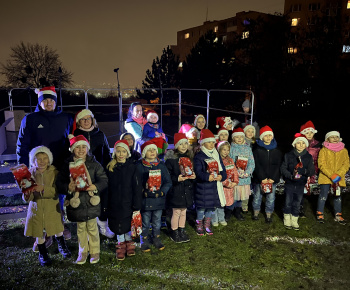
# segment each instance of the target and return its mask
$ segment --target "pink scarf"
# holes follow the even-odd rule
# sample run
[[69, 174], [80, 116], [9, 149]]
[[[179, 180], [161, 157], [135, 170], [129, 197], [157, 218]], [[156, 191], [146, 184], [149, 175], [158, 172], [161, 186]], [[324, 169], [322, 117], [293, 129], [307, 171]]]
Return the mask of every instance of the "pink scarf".
[[133, 115], [132, 119], [142, 127], [142, 130], [144, 126], [147, 122], [147, 118], [146, 120], [143, 116], [138, 117], [140, 118], [135, 118]]
[[330, 143], [326, 141], [324, 141], [323, 144], [323, 146], [332, 151], [337, 152], [342, 151], [340, 150], [344, 149], [345, 145], [343, 142], [334, 143]]

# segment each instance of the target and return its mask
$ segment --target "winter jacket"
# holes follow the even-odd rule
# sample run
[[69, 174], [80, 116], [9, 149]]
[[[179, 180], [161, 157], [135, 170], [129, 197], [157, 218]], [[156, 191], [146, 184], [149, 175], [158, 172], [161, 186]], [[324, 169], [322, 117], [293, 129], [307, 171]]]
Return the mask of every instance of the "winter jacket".
[[318, 155], [320, 150], [322, 146], [322, 144], [318, 141], [314, 139], [313, 138], [310, 142], [309, 140], [309, 146], [305, 149], [312, 155], [315, 169], [315, 175], [311, 176], [310, 181], [311, 184], [315, 184], [316, 182], [316, 178], [319, 172], [318, 163]]
[[80, 129], [76, 129], [74, 132], [74, 136], [82, 135], [89, 141], [90, 145], [90, 153], [95, 156], [96, 160], [105, 168], [110, 161], [111, 159], [110, 148], [106, 137], [104, 133], [97, 128], [94, 128], [92, 131], [88, 132]]
[[345, 148], [337, 152], [335, 152], [325, 147], [320, 150], [318, 158], [319, 175], [318, 184], [333, 184], [331, 177], [334, 174], [338, 174], [341, 178], [340, 183], [339, 181], [339, 186], [344, 187], [346, 186], [345, 175], [349, 169], [350, 164], [349, 163], [349, 157], [348, 150]]
[[143, 130], [142, 126], [138, 124], [138, 123], [131, 119], [132, 120], [127, 119], [129, 120], [126, 120], [124, 126], [128, 133], [131, 133], [134, 137], [135, 140], [141, 139]]
[[44, 236], [43, 235], [44, 228], [48, 236], [52, 236], [61, 232], [64, 230], [62, 221], [61, 220], [61, 212], [59, 204], [58, 193], [57, 194], [55, 183], [58, 172], [54, 166], [49, 166], [43, 173], [39, 172], [35, 167], [30, 169], [30, 170], [38, 185], [44, 185], [44, 189], [43, 193], [36, 192], [30, 195], [24, 234], [25, 236], [40, 237]]
[[281, 163], [282, 165], [283, 156], [282, 152], [276, 147], [273, 149], [269, 150], [265, 147], [258, 144], [254, 147], [253, 154], [255, 162], [255, 168], [253, 174], [253, 183], [259, 184], [265, 179], [272, 179], [276, 184], [279, 182], [281, 174], [280, 171]]
[[[284, 178], [286, 186], [287, 185], [304, 186], [307, 182], [308, 177], [313, 176], [315, 171], [312, 157], [305, 149], [299, 154], [294, 147], [292, 150], [284, 155], [284, 159], [281, 166], [281, 172]], [[298, 172], [301, 176], [298, 180], [294, 178], [294, 170], [296, 166], [299, 162], [299, 155], [303, 166]]]
[[239, 156], [248, 158], [248, 161], [246, 169], [244, 172], [244, 176], [240, 177], [239, 180], [239, 186], [243, 185], [247, 185], [251, 184], [251, 177], [255, 168], [255, 163], [251, 147], [247, 144], [245, 143], [241, 145], [233, 143], [231, 145], [230, 154], [229, 156], [233, 159], [236, 165], [237, 165], [237, 161]]
[[29, 152], [35, 147], [42, 145], [47, 146], [53, 154], [53, 164], [59, 170], [63, 162], [69, 155], [69, 143], [68, 136], [71, 131], [71, 129], [73, 122], [73, 118], [70, 114], [64, 113], [57, 107], [56, 107], [55, 111], [51, 112], [45, 111], [38, 105], [34, 113], [25, 116], [22, 120], [17, 141], [17, 147], [16, 151], [18, 163], [23, 163], [29, 166]]
[[[157, 164], [150, 164], [143, 159], [136, 165], [138, 173], [141, 175], [141, 182], [143, 190], [142, 210], [147, 211], [165, 209], [166, 197], [167, 194], [172, 185], [171, 178], [167, 169], [164, 163], [158, 159]], [[153, 192], [146, 188], [146, 184], [149, 177], [149, 170], [161, 170], [161, 185], [160, 190]]]
[[142, 200], [142, 190], [141, 177], [136, 170], [136, 166], [130, 158], [128, 158], [125, 163], [117, 163], [114, 167], [112, 172], [108, 170], [107, 172], [108, 180], [108, 187], [107, 198], [101, 198], [103, 208], [107, 208], [108, 223], [111, 230], [117, 235], [128, 233], [131, 229], [131, 222], [133, 211], [137, 211], [141, 210]]
[[[87, 191], [79, 191], [80, 205], [76, 208], [74, 208], [70, 205], [67, 206], [67, 216], [70, 221], [75, 222], [84, 222], [97, 217], [100, 216], [101, 210], [101, 203], [95, 206], [91, 205], [90, 201], [90, 197]], [[105, 171], [101, 165], [96, 160], [94, 156], [86, 156], [85, 164], [90, 176], [92, 184], [96, 186], [98, 192], [94, 194], [100, 196], [105, 195], [104, 191], [107, 190], [108, 184], [108, 179], [106, 175]], [[74, 161], [73, 154], [67, 159], [66, 159], [62, 168], [57, 177], [56, 185], [60, 193], [67, 195], [66, 200], [70, 200], [74, 195], [68, 193], [68, 186], [70, 182], [70, 178], [69, 163]]]
[[[210, 174], [207, 171], [207, 164], [205, 160], [210, 158], [203, 151], [199, 151], [195, 156], [193, 160], [194, 165], [194, 169], [197, 179], [195, 188], [194, 193], [195, 204], [197, 208], [212, 208], [221, 207], [220, 201], [217, 188], [217, 181], [209, 182], [209, 178]], [[226, 181], [226, 172], [225, 167], [220, 156], [220, 162], [223, 170], [219, 172], [222, 177], [222, 181]]]
[[169, 172], [172, 182], [172, 186], [167, 195], [167, 205], [171, 208], [191, 208], [193, 205], [193, 189], [195, 181], [194, 179], [188, 179], [184, 181], [178, 181], [178, 178], [181, 173], [179, 164], [179, 160], [181, 157], [185, 157], [189, 158], [188, 154], [184, 154], [176, 153], [172, 150], [168, 150], [165, 156], [165, 164]]
[[[142, 134], [142, 140], [147, 141], [156, 137], [159, 137], [155, 135], [157, 131], [159, 134], [164, 133], [158, 121], [156, 124], [148, 122], [144, 126]], [[168, 139], [165, 135], [165, 139], [168, 143]]]
[[[227, 178], [226, 180], [222, 182], [225, 196], [226, 202], [226, 206], [231, 206], [234, 202], [234, 188], [230, 188], [226, 187], [228, 186], [230, 182], [236, 183], [238, 186], [239, 180], [237, 169], [233, 160], [233, 159], [227, 156], [227, 157], [222, 159], [223, 163], [224, 164], [227, 176]], [[226, 167], [230, 165], [232, 165], [234, 166], [233, 173], [233, 179], [231, 180], [229, 180], [228, 176], [228, 172]]]

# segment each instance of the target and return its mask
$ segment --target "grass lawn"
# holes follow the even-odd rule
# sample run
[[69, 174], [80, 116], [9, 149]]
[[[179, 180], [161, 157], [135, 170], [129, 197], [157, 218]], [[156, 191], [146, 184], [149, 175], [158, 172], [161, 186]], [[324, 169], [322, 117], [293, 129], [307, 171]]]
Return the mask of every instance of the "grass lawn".
[[[195, 214], [189, 211], [187, 230], [191, 239], [190, 243], [176, 244], [171, 241], [164, 230], [161, 235], [166, 247], [162, 252], [152, 248], [152, 253], [143, 253], [137, 248], [137, 255], [119, 262], [115, 258], [115, 241], [101, 237], [101, 261], [97, 264], [74, 265], [78, 249], [75, 223], [68, 224], [72, 232], [72, 239], [67, 242], [74, 256], [70, 259], [64, 261], [58, 252], [56, 242], [48, 249], [54, 265], [48, 267], [40, 267], [38, 260], [38, 254], [31, 251], [34, 239], [23, 236], [24, 219], [3, 221], [0, 224], [0, 256], [1, 270], [0, 281], [1, 289], [154, 289], [330, 289], [349, 289], [350, 285], [349, 265], [350, 257], [350, 223], [344, 226], [334, 222], [330, 202], [325, 212], [326, 224], [317, 224], [314, 214], [317, 196], [311, 196], [306, 199], [306, 219], [300, 219], [300, 231], [288, 230], [283, 227], [281, 208], [284, 196], [278, 195], [276, 201], [276, 212], [273, 216], [273, 224], [266, 224], [261, 213], [259, 221], [252, 221], [250, 214], [243, 223], [232, 218], [226, 227], [220, 226], [214, 229], [214, 236], [198, 237], [193, 228]], [[346, 192], [343, 196], [343, 215], [350, 219], [350, 195]]]

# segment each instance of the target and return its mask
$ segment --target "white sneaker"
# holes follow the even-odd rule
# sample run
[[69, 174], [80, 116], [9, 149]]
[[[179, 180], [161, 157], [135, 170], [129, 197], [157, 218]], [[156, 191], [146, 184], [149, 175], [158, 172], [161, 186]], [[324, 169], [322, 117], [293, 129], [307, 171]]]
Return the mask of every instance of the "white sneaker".
[[219, 226], [219, 223], [217, 222], [212, 222], [212, 226], [217, 227]]
[[225, 221], [220, 221], [220, 223], [219, 221], [220, 225], [225, 226], [227, 226], [227, 222]]

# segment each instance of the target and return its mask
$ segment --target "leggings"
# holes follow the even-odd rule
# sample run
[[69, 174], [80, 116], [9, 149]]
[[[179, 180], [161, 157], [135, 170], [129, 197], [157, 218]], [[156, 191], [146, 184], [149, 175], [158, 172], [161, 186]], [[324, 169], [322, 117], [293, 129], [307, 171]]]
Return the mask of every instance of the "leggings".
[[173, 208], [173, 212], [171, 220], [171, 226], [172, 230], [175, 230], [179, 228], [183, 228], [185, 227], [186, 219], [186, 213], [187, 209], [185, 208]]

